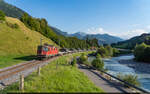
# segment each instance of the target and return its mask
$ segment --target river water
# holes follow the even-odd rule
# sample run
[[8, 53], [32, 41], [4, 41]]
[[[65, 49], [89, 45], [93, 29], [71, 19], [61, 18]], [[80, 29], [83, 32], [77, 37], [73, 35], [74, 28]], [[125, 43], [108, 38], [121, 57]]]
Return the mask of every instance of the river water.
[[[144, 90], [150, 91], [150, 71], [149, 73], [150, 68], [150, 64], [145, 63], [143, 64], [136, 62], [135, 61], [133, 65], [132, 63], [134, 62], [128, 62], [127, 64], [119, 63], [120, 60], [131, 60], [135, 57], [132, 55], [123, 55], [125, 56], [113, 57], [109, 59], [103, 59], [105, 65], [104, 67], [109, 71], [107, 72], [115, 76], [119, 73], [124, 74], [128, 74], [137, 75], [138, 77], [138, 79], [141, 84], [141, 88], [146, 89]], [[90, 57], [87, 59], [91, 62], [95, 57]], [[128, 65], [132, 64], [132, 67], [128, 66]], [[135, 69], [134, 67], [137, 67], [138, 64], [138, 68]], [[143, 69], [144, 69], [144, 71], [140, 71]], [[145, 69], [146, 68], [148, 69]]]

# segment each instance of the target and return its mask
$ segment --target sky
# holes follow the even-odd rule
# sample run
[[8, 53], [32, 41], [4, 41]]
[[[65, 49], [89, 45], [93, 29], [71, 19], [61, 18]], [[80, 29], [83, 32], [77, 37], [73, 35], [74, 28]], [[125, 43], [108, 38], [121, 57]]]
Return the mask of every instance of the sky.
[[40, 18], [44, 18], [48, 21], [49, 25], [56, 27], [65, 32], [72, 33], [78, 32], [82, 32], [90, 34], [103, 34], [108, 33], [106, 34], [114, 35], [120, 37], [124, 39], [128, 39], [134, 36], [137, 36], [142, 34], [143, 33], [150, 33], [150, 0], [5, 0], [5, 1], [22, 9], [34, 17]]

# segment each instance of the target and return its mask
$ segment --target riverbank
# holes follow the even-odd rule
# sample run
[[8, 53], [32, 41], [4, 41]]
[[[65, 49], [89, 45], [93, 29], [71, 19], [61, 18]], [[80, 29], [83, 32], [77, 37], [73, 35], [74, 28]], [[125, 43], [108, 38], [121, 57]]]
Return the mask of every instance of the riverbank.
[[108, 79], [103, 75], [101, 75], [99, 71], [95, 70], [93, 70], [93, 69], [86, 66], [82, 64], [78, 64], [78, 67], [81, 72], [82, 72], [87, 76], [88, 76], [89, 79], [97, 86], [101, 88], [107, 93], [135, 93], [135, 91], [125, 87], [121, 84], [118, 82], [114, 80], [110, 80]]

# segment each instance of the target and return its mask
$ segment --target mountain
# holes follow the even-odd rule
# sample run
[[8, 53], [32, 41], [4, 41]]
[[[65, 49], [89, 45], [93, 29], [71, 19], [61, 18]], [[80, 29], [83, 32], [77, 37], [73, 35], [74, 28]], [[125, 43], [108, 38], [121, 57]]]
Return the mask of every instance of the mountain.
[[[10, 17], [6, 17], [6, 22], [4, 23], [0, 23], [0, 54], [1, 52], [0, 56], [13, 55], [35, 55], [37, 51], [37, 47], [40, 43], [40, 38], [43, 38], [43, 43], [55, 44], [56, 45], [54, 42], [49, 39], [45, 37], [39, 33], [35, 31], [31, 30], [24, 25], [24, 23], [23, 23], [19, 20], [15, 18]], [[17, 27], [13, 27], [14, 24], [17, 24]]]
[[10, 17], [19, 18], [25, 13], [26, 13], [26, 12], [12, 5], [7, 3], [3, 0], [0, 0], [0, 10], [2, 10], [6, 15]]
[[122, 41], [124, 40], [118, 37], [109, 35], [110, 34], [93, 34], [89, 35], [89, 34], [85, 37], [94, 38], [98, 39], [100, 45], [101, 44], [107, 44], [116, 43], [120, 41]]
[[72, 36], [76, 37], [80, 39], [86, 39], [87, 37], [91, 39], [94, 38], [98, 39], [99, 44], [107, 44], [116, 43], [120, 41], [122, 41], [124, 40], [120, 38], [115, 36], [112, 36], [108, 34], [87, 34], [82, 32], [79, 32], [69, 35]]
[[135, 49], [133, 48], [137, 45], [135, 44], [140, 44], [144, 42], [145, 43], [149, 45], [150, 45], [150, 33], [145, 33], [139, 36], [134, 37], [128, 40], [116, 43], [117, 44], [113, 44], [111, 45], [118, 48], [129, 49]]
[[71, 34], [68, 36], [75, 37], [76, 37], [80, 39], [84, 39], [84, 37], [88, 34], [81, 32], [76, 32], [78, 33]]
[[69, 36], [70, 35], [66, 32], [64, 32], [57, 28], [52, 26], [49, 27], [56, 33], [56, 34], [65, 36]]

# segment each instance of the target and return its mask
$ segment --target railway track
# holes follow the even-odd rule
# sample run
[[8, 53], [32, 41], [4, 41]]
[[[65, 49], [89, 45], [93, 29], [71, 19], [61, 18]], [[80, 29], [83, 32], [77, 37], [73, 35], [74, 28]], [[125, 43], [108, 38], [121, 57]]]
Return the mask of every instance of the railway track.
[[[33, 60], [28, 62], [13, 66], [9, 68], [6, 68], [2, 70], [0, 70], [0, 89], [2, 89], [11, 84], [18, 81], [21, 74], [22, 74], [26, 77], [27, 76], [36, 70], [38, 70], [36, 69], [40, 66], [44, 66], [44, 65], [49, 63], [51, 61], [61, 56], [62, 56], [61, 54], [60, 56], [56, 56], [49, 59], [40, 61], [38, 60]], [[67, 53], [63, 54], [63, 57], [64, 56], [70, 54], [74, 54], [72, 53]]]
[[[1, 89], [8, 85], [12, 84], [12, 83], [17, 81], [18, 80], [20, 75], [23, 74], [25, 74], [27, 77], [27, 74], [29, 74], [28, 75], [34, 71], [39, 67], [37, 66], [43, 66], [43, 65], [48, 63], [53, 60], [57, 58], [59, 56], [55, 56], [55, 57], [45, 60], [41, 61], [37, 60], [33, 60], [25, 63], [14, 66], [0, 71], [0, 89]], [[27, 73], [24, 73], [24, 72], [28, 70], [32, 70]], [[35, 69], [32, 69], [33, 68]]]

